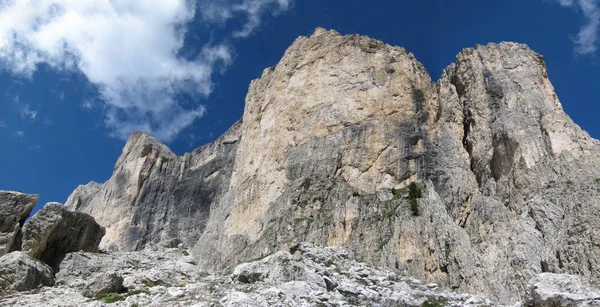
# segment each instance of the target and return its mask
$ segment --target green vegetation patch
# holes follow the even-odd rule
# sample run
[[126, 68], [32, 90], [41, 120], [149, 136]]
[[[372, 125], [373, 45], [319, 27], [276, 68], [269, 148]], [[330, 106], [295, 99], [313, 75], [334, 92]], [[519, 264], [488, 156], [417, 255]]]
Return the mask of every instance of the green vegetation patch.
[[120, 301], [124, 301], [125, 300], [125, 296], [115, 293], [101, 293], [94, 296], [95, 301], [96, 300], [100, 300], [108, 304], [113, 303]]
[[420, 306], [423, 307], [443, 307], [447, 306], [448, 302], [448, 299], [444, 298], [429, 298]]
[[422, 197], [422, 192], [421, 190], [415, 182], [411, 182], [408, 186], [409, 194], [410, 202], [409, 200], [410, 205], [410, 209], [413, 216], [420, 216], [420, 210], [419, 205], [417, 199]]

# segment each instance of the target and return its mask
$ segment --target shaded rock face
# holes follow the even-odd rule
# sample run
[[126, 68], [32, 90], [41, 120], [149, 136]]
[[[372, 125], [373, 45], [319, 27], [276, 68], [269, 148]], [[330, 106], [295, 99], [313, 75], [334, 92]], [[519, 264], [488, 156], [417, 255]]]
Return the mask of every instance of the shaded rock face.
[[98, 245], [105, 233], [104, 228], [97, 224], [93, 217], [83, 213], [69, 211], [66, 207], [59, 203], [48, 203], [29, 220], [28, 220], [23, 229], [23, 238], [22, 249], [23, 253], [33, 258], [41, 260], [58, 272], [59, 265], [67, 253], [81, 251], [98, 252]]
[[[581, 130], [563, 111], [550, 82], [543, 58], [524, 45], [512, 43], [491, 44], [463, 50], [435, 83], [412, 54], [370, 38], [318, 29], [311, 37], [298, 37], [276, 66], [265, 70], [261, 78], [250, 83], [243, 119], [217, 141], [178, 158], [148, 135], [134, 134], [128, 142], [109, 182], [79, 187], [68, 201], [70, 208], [92, 214], [110, 233], [103, 245], [128, 250], [176, 239], [193, 248], [200, 265], [209, 270], [230, 270], [237, 264], [287, 249], [305, 240], [321, 246], [344, 246], [362, 261], [454, 289], [487, 295], [503, 303], [514, 303], [526, 295], [526, 283], [538, 273], [551, 272], [600, 277], [598, 246], [600, 195], [600, 143]], [[420, 216], [413, 216], [403, 190], [411, 182], [418, 182], [424, 196], [417, 200]]]
[[203, 231], [212, 205], [220, 198], [227, 189], [233, 166], [239, 135], [239, 124], [235, 124], [229, 131], [216, 141], [178, 158], [165, 146], [149, 135], [142, 133], [132, 134], [115, 166], [113, 176], [104, 184], [91, 183], [77, 188], [69, 198], [65, 205], [71, 209], [92, 215], [105, 228], [107, 233], [100, 245], [104, 249], [136, 250], [144, 248], [149, 243], [174, 247], [181, 243], [188, 247], [194, 245]]
[[26, 218], [27, 218], [37, 202], [39, 195], [29, 195], [17, 192], [4, 191], [0, 191], [0, 257], [15, 250], [20, 249], [21, 241], [21, 229]]
[[41, 286], [54, 286], [54, 277], [51, 268], [44, 264], [33, 259], [20, 251], [16, 251], [0, 257], [0, 292], [13, 290], [16, 291], [25, 291], [35, 289]]

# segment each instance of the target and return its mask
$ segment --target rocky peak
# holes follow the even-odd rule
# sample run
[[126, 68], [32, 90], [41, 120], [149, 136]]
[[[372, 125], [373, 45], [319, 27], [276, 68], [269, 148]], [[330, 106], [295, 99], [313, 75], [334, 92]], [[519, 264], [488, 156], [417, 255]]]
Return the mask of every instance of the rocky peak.
[[[69, 199], [68, 206], [92, 215], [108, 231], [101, 245], [111, 249], [136, 250], [152, 245], [192, 247], [200, 266], [210, 271], [230, 270], [238, 264], [291, 248], [304, 240], [319, 246], [343, 246], [355, 255], [358, 260], [446, 287], [488, 296], [506, 304], [523, 299], [528, 281], [538, 273], [549, 272], [600, 277], [600, 266], [595, 265], [596, 253], [600, 219], [592, 213], [599, 210], [600, 144], [583, 131], [564, 113], [548, 77], [543, 58], [524, 45], [506, 42], [464, 49], [435, 83], [414, 56], [405, 50], [365, 36], [345, 35], [319, 28], [309, 37], [299, 37], [286, 51], [279, 63], [250, 84], [243, 119], [217, 140], [179, 158], [151, 137], [141, 133], [132, 135], [107, 183], [79, 188]], [[415, 183], [421, 193], [407, 191], [408, 183]]]
[[115, 165], [115, 169], [130, 163], [141, 163], [143, 168], [151, 167], [158, 159], [165, 160], [175, 158], [176, 156], [167, 146], [161, 143], [152, 136], [143, 132], [133, 132], [127, 141], [123, 149], [122, 154]]

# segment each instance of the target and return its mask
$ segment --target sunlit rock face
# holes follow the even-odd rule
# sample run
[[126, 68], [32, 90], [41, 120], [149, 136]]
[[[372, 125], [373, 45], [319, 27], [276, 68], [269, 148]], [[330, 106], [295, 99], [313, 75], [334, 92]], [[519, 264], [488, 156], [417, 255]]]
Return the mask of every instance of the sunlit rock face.
[[[76, 190], [66, 203], [71, 209], [90, 213], [108, 231], [100, 245], [109, 249], [136, 250], [151, 244], [192, 247], [200, 265], [210, 271], [230, 271], [236, 264], [263, 257], [306, 240], [320, 246], [344, 246], [361, 261], [454, 289], [484, 295], [509, 304], [525, 296], [527, 282], [537, 273], [554, 272], [599, 277], [600, 205], [600, 145], [566, 116], [549, 80], [543, 57], [521, 44], [509, 43], [491, 44], [463, 50], [435, 83], [411, 53], [370, 38], [317, 29], [311, 37], [299, 37], [286, 52], [280, 62], [250, 84], [243, 119], [216, 141], [179, 158], [147, 134], [135, 133], [128, 141], [110, 179], [104, 184], [91, 183]], [[416, 182], [424, 194], [417, 200], [419, 215], [414, 215], [405, 189], [410, 182]]]

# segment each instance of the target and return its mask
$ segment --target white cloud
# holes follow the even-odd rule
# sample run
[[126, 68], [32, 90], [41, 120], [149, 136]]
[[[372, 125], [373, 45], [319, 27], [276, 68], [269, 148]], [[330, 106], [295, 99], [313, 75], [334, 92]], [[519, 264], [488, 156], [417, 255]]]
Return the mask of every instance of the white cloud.
[[597, 51], [598, 47], [598, 38], [600, 30], [600, 8], [598, 0], [557, 0], [561, 6], [574, 8], [580, 11], [584, 16], [586, 20], [586, 24], [581, 27], [574, 41], [576, 45], [575, 52], [582, 55], [591, 54]]
[[[231, 63], [233, 54], [228, 46], [221, 44], [205, 44], [194, 58], [183, 58], [178, 55], [183, 47], [188, 24], [196, 17], [196, 3], [192, 0], [169, 0], [155, 1], [135, 0], [90, 1], [72, 0], [39, 0], [30, 2], [11, 0], [0, 0], [0, 67], [22, 76], [31, 77], [39, 65], [44, 63], [57, 70], [80, 71], [98, 88], [102, 102], [101, 109], [105, 116], [105, 123], [114, 136], [124, 139], [135, 130], [144, 130], [164, 141], [170, 141], [183, 129], [205, 114], [205, 109], [199, 102], [192, 106], [179, 102], [175, 97], [183, 93], [197, 101], [212, 92], [212, 76], [216, 70]], [[291, 0], [246, 0], [235, 2], [222, 1], [215, 9], [214, 14], [221, 14], [220, 20], [224, 21], [241, 14], [248, 20], [244, 27], [231, 35], [242, 37], [247, 36], [261, 24], [261, 14], [277, 12], [291, 8]], [[200, 0], [200, 9], [209, 1]], [[204, 18], [213, 21], [217, 19]]]
[[31, 150], [40, 150], [41, 148], [41, 146], [39, 145], [30, 145], [27, 147]]
[[35, 120], [37, 116], [38, 110], [31, 109], [29, 105], [27, 103], [22, 110], [21, 113], [22, 118], [27, 118], [33, 121], [34, 120]]
[[5, 124], [4, 120], [0, 120], [0, 128], [5, 128], [6, 126], [6, 122]]
[[236, 37], [243, 38], [247, 37], [255, 31], [262, 23], [262, 15], [269, 12], [274, 15], [276, 15], [291, 8], [293, 4], [292, 0], [226, 0], [222, 1], [206, 0], [199, 0], [199, 8], [202, 13], [202, 16], [206, 21], [223, 23], [229, 20], [237, 17], [241, 15], [245, 17], [246, 21], [241, 29], [234, 32], [233, 35]]
[[86, 110], [90, 110], [93, 109], [94, 105], [94, 103], [90, 100], [87, 99], [82, 102], [81, 107]]
[[16, 131], [16, 133], [15, 133], [17, 137], [22, 137], [26, 134], [25, 133], [24, 131]]

